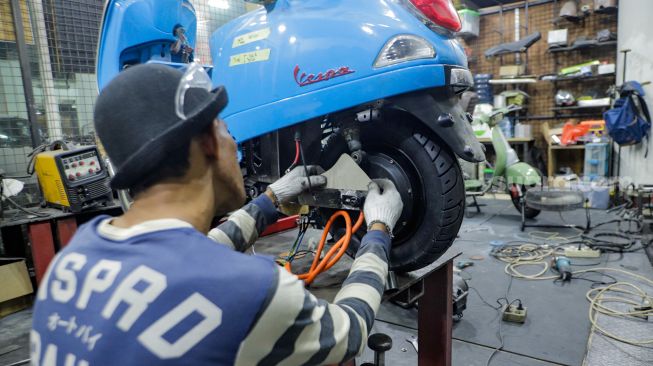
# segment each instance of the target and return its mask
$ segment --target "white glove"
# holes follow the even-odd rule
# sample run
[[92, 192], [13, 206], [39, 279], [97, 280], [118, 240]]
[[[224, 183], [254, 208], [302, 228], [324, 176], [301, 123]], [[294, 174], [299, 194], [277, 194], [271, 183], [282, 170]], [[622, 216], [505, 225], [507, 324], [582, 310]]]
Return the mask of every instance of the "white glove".
[[364, 206], [364, 212], [365, 218], [368, 224], [368, 228], [375, 223], [381, 223], [387, 225], [390, 235], [396, 223], [401, 215], [403, 208], [403, 203], [400, 195], [393, 182], [387, 179], [376, 179], [368, 185], [368, 192]]
[[[318, 174], [318, 166], [298, 166], [275, 182], [268, 186], [268, 188], [274, 195], [278, 204], [282, 204], [296, 201], [296, 199], [302, 192], [306, 191], [310, 188], [319, 189], [325, 186], [327, 182], [326, 177]], [[306, 169], [311, 177], [310, 178], [306, 178]], [[309, 179], [310, 179], [310, 187], [309, 184]]]

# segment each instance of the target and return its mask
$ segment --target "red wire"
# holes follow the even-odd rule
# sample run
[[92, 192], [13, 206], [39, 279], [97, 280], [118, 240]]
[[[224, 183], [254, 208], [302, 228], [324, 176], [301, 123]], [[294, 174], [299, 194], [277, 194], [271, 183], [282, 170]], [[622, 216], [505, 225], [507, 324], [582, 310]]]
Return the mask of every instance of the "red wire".
[[297, 139], [295, 142], [296, 152], [296, 154], [294, 160], [292, 164], [294, 166], [298, 164], [299, 163], [300, 155], [300, 143]]

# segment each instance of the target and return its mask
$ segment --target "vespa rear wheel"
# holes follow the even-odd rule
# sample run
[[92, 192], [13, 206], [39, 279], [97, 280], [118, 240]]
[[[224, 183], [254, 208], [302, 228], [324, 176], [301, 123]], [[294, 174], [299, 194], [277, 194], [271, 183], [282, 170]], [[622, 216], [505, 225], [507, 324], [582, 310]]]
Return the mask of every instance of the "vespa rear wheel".
[[[400, 272], [412, 271], [427, 266], [439, 258], [452, 244], [463, 220], [465, 200], [464, 183], [460, 166], [452, 151], [436, 136], [417, 124], [399, 120], [397, 124], [384, 122], [364, 124], [361, 129], [361, 140], [366, 157], [362, 167], [371, 178], [386, 178], [392, 180], [399, 191], [404, 203], [404, 208], [401, 216], [394, 229], [394, 237], [390, 255], [390, 269]], [[360, 243], [354, 239], [350, 245], [351, 254], [355, 254]]]
[[[521, 214], [521, 204], [520, 191], [516, 184], [512, 184], [509, 189], [509, 193], [514, 206]], [[524, 209], [524, 216], [528, 219], [532, 219], [536, 217], [540, 214], [540, 210], [525, 206]], [[528, 188], [522, 186], [523, 195], [525, 195]]]

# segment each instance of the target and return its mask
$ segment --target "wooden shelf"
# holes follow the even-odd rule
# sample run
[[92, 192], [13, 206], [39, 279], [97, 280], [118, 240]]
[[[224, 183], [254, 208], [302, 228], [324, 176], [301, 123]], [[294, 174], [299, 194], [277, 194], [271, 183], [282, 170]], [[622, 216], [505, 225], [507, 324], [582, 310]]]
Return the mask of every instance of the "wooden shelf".
[[552, 110], [555, 111], [579, 110], [588, 109], [606, 109], [611, 107], [608, 105], [603, 105], [601, 106], [578, 106], [558, 107], [553, 107]]
[[600, 48], [610, 46], [615, 46], [615, 51], [616, 49], [617, 41], [608, 41], [604, 42], [599, 42], [595, 44], [589, 44], [584, 46], [576, 47], [571, 46], [565, 47], [551, 48], [547, 50], [547, 52], [554, 53], [567, 52], [571, 52], [581, 50], [588, 50]]
[[[535, 138], [507, 138], [508, 143], [518, 143], [533, 142]], [[484, 144], [487, 143], [492, 143], [492, 142], [491, 138], [478, 138], [478, 141]]]
[[577, 145], [565, 145], [567, 146], [559, 145], [550, 145], [549, 148], [553, 150], [581, 150], [585, 149], [585, 144], [581, 145], [575, 144]]
[[586, 81], [584, 80], [592, 81], [600, 79], [607, 79], [608, 77], [612, 78], [616, 77], [614, 73], [610, 73], [608, 74], [603, 74], [584, 76], [561, 77], [558, 77], [550, 79], [542, 79], [542, 81], [554, 82], [575, 81]]
[[537, 82], [537, 79], [533, 78], [513, 78], [511, 79], [493, 79], [489, 80], [489, 84], [494, 85], [501, 85], [522, 84], [532, 84]]

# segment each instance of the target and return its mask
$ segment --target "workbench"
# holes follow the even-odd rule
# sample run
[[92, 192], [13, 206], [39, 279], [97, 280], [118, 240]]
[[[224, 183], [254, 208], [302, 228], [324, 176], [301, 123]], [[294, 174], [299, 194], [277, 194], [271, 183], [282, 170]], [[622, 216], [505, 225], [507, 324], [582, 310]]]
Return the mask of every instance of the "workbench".
[[99, 206], [77, 213], [67, 212], [52, 208], [30, 208], [30, 210], [44, 216], [30, 215], [20, 211], [13, 212], [5, 211], [3, 217], [0, 221], [1, 240], [0, 247], [0, 254], [7, 257], [18, 257], [25, 258], [31, 273], [35, 276], [37, 285], [41, 280], [45, 273], [49, 264], [56, 252], [66, 246], [77, 229], [77, 226], [101, 214], [115, 215], [122, 212], [118, 204], [113, 202], [103, 206]]
[[[453, 283], [453, 260], [462, 253], [457, 250], [450, 248], [445, 254], [429, 266], [412, 272], [401, 274], [396, 273], [397, 285], [394, 291], [386, 293], [383, 297], [383, 303], [389, 303], [397, 297], [410, 291], [411, 297], [419, 298], [418, 322], [418, 366], [447, 366], [452, 364], [452, 335], [453, 313], [452, 305]], [[353, 260], [345, 255], [331, 270], [320, 275], [309, 289], [315, 296], [330, 302], [334, 299], [349, 271]], [[296, 231], [292, 230], [261, 238], [257, 242], [254, 249], [257, 254], [264, 254], [277, 255], [288, 250], [296, 235]], [[303, 239], [307, 242], [320, 237], [321, 231], [310, 230]], [[395, 347], [399, 347], [403, 340], [395, 340]], [[306, 263], [311, 262], [308, 257]], [[301, 268], [301, 263], [296, 266]]]

